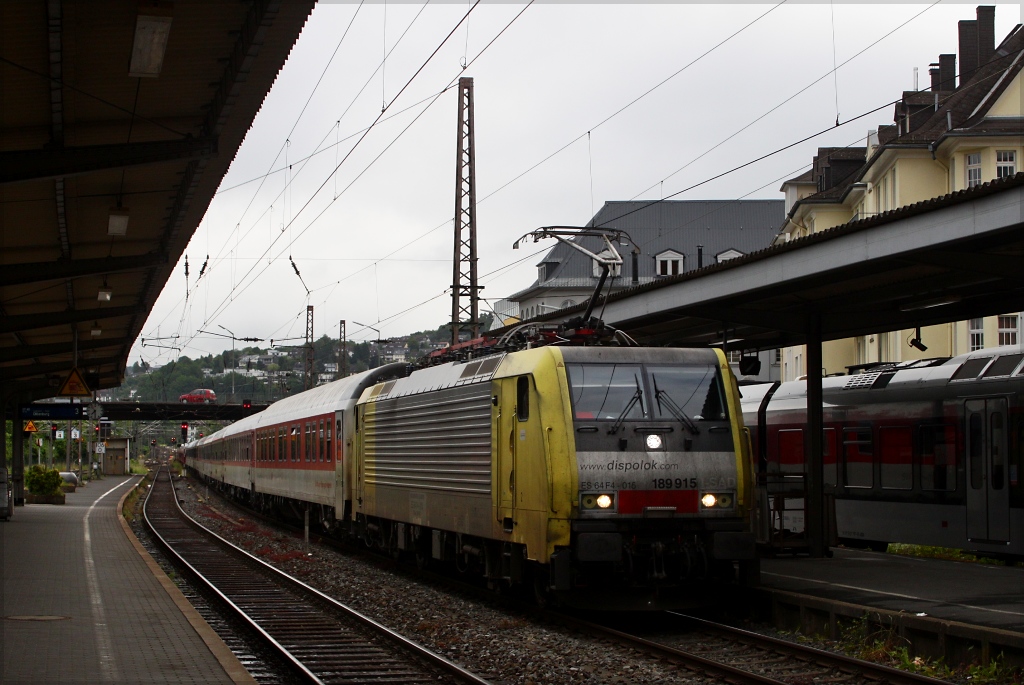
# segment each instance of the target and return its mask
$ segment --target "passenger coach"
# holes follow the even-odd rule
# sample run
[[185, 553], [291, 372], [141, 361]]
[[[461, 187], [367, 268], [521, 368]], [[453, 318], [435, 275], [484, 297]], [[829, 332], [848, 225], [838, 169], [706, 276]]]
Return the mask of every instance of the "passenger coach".
[[[834, 493], [837, 530], [840, 541], [884, 550], [889, 542], [949, 547], [1002, 558], [1024, 557], [1024, 484], [1020, 478], [1024, 461], [1024, 352], [1019, 345], [977, 351], [951, 358], [916, 361], [880, 366], [864, 374], [823, 378], [824, 412], [823, 458], [825, 486]], [[804, 425], [806, 421], [806, 382], [742, 387], [744, 418], [755, 437], [759, 472], [779, 483], [801, 481], [804, 470]], [[797, 530], [803, 527], [802, 517], [790, 517], [783, 525]]]

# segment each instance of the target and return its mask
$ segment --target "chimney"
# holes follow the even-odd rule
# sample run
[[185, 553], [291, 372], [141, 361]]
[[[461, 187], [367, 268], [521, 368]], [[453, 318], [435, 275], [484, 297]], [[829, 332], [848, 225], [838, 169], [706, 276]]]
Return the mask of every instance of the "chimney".
[[932, 63], [928, 66], [930, 67], [929, 72], [931, 80], [930, 87], [932, 91], [936, 93], [940, 91], [940, 72], [938, 63]]
[[974, 20], [963, 20], [958, 22], [960, 73], [959, 85], [963, 85], [969, 81], [978, 67], [978, 22]]
[[939, 82], [939, 90], [943, 92], [948, 91], [952, 91], [956, 89], [956, 54], [940, 54], [939, 59]]
[[978, 41], [978, 63], [979, 67], [984, 65], [993, 58], [995, 47], [995, 29], [994, 22], [995, 6], [978, 6], [977, 11]]

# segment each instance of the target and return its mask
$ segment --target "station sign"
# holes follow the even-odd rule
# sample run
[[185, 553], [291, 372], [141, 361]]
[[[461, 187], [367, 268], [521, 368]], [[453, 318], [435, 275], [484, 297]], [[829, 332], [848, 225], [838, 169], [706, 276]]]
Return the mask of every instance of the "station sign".
[[22, 420], [45, 419], [78, 419], [85, 418], [85, 405], [79, 404], [33, 404], [20, 406]]

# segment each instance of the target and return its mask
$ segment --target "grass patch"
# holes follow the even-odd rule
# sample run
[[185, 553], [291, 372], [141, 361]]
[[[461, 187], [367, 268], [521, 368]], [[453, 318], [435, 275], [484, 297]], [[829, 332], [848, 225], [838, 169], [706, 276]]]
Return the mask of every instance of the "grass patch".
[[126, 498], [123, 505], [122, 514], [126, 521], [130, 524], [134, 521], [136, 514], [139, 499], [147, 489], [152, 480], [152, 476], [148, 474], [130, 493]]
[[1021, 683], [1024, 673], [1020, 667], [1013, 667], [1006, 664], [1002, 654], [990, 660], [989, 664], [983, 665], [979, 662], [951, 668], [941, 660], [933, 660], [918, 656], [911, 656], [909, 640], [899, 636], [894, 628], [882, 628], [873, 625], [864, 617], [855, 624], [844, 630], [838, 646], [844, 652], [851, 656], [941, 680], [956, 680], [985, 685], [1005, 685]]
[[988, 564], [1003, 564], [1004, 562], [955, 549], [930, 546], [890, 543], [887, 551], [891, 554], [907, 556]]
[[146, 475], [149, 470], [141, 461], [136, 460], [132, 460], [130, 463], [130, 475]]

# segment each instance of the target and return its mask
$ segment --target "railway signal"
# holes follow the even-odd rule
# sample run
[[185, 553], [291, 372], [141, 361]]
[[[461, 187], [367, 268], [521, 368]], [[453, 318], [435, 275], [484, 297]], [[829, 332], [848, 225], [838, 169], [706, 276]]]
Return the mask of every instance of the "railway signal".
[[183, 444], [187, 442], [188, 428], [189, 427], [187, 422], [183, 422], [181, 425], [181, 441]]

